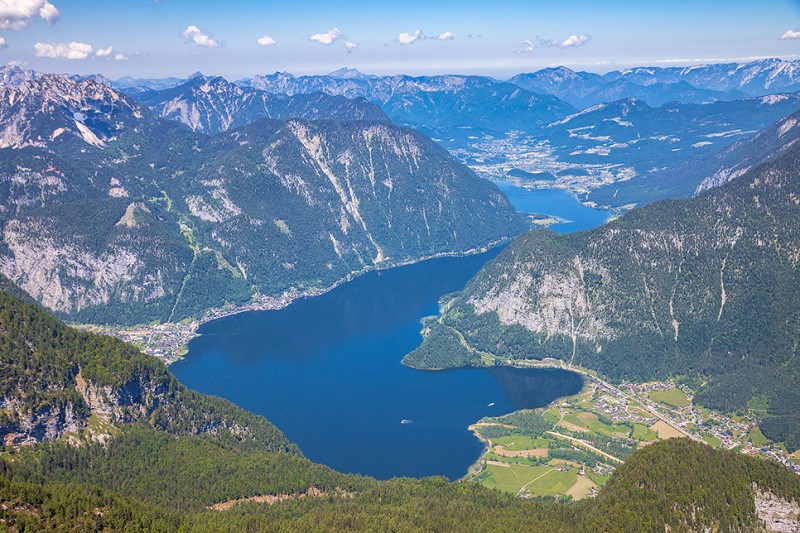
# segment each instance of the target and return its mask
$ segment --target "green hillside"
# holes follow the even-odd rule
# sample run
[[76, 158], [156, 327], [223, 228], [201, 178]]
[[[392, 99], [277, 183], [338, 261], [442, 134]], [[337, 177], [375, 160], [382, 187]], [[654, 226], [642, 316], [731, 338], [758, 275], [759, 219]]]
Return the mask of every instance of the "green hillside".
[[461, 295], [448, 303], [445, 314], [427, 324], [423, 345], [406, 357], [405, 363], [422, 369], [481, 364], [495, 356], [507, 359], [555, 358], [600, 372], [611, 379], [642, 381], [682, 376], [698, 391], [694, 402], [728, 412], [746, 409], [753, 398], [767, 404], [767, 415], [761, 427], [767, 437], [796, 449], [800, 447], [800, 365], [796, 359], [800, 334], [800, 177], [800, 149], [793, 145], [777, 157], [726, 184], [691, 199], [659, 202], [633, 211], [615, 221], [593, 230], [562, 236], [544, 230], [525, 233], [472, 279]]

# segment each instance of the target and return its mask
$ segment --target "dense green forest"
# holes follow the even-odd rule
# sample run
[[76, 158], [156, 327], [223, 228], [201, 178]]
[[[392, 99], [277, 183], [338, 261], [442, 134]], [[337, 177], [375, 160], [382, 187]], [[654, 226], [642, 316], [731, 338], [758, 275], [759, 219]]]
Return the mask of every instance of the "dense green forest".
[[569, 504], [529, 501], [466, 482], [452, 483], [438, 477], [419, 480], [404, 479], [367, 483], [354, 493], [330, 492], [314, 498], [296, 498], [278, 504], [244, 503], [222, 512], [196, 508], [175, 509], [186, 493], [193, 493], [191, 483], [179, 486], [166, 506], [152, 503], [160, 498], [145, 494], [138, 498], [131, 495], [123, 484], [113, 490], [84, 483], [10, 481], [0, 475], [0, 515], [7, 525], [20, 531], [80, 527], [91, 532], [105, 527], [121, 531], [279, 531], [587, 531], [664, 531], [667, 526], [674, 531], [694, 531], [711, 528], [721, 531], [758, 531], [762, 526], [754, 504], [754, 486], [788, 500], [800, 501], [800, 478], [775, 464], [729, 452], [717, 451], [708, 446], [679, 438], [654, 444], [636, 453], [616, 472], [597, 498]]
[[743, 411], [755, 397], [768, 405], [762, 429], [768, 437], [794, 450], [800, 448], [800, 370], [797, 355], [800, 332], [800, 201], [800, 148], [793, 144], [780, 155], [720, 187], [691, 199], [663, 201], [646, 206], [594, 230], [566, 235], [534, 230], [520, 237], [475, 276], [460, 296], [447, 302], [446, 310], [438, 319], [426, 322], [424, 344], [405, 358], [405, 363], [421, 369], [483, 364], [492, 360], [555, 358], [598, 371], [612, 380], [644, 381], [679, 376], [699, 391], [694, 402], [727, 412]]
[[[61, 531], [320, 531], [343, 530], [380, 531], [589, 531], [663, 531], [666, 525], [676, 531], [716, 527], [722, 531], [751, 530], [760, 524], [753, 501], [755, 486], [786, 499], [800, 500], [800, 478], [776, 464], [684, 440], [661, 441], [633, 454], [596, 499], [568, 504], [529, 501], [485, 488], [472, 482], [451, 483], [440, 478], [381, 481], [340, 473], [306, 460], [269, 422], [221, 400], [189, 391], [174, 381], [162, 363], [117, 340], [70, 329], [39, 307], [6, 293], [0, 293], [0, 346], [4, 413], [0, 425], [6, 446], [0, 458], [0, 525], [10, 531], [56, 530]], [[525, 411], [497, 419], [539, 436], [548, 426], [537, 412]], [[247, 501], [223, 511], [209, 509], [209, 505], [267, 495], [284, 495], [290, 499], [273, 505]], [[37, 425], [19, 424], [24, 420], [65, 427], [61, 435], [36, 431]], [[73, 413], [71, 425], [65, 422], [66, 413]], [[99, 384], [104, 394], [90, 393]], [[13, 445], [15, 438], [30, 444]]]
[[171, 435], [207, 435], [222, 443], [231, 443], [242, 448], [294, 454], [299, 453], [271, 423], [224, 400], [200, 394], [181, 385], [169, 372], [164, 363], [115, 338], [82, 332], [67, 326], [38, 306], [0, 291], [0, 392], [5, 400], [0, 436], [5, 444], [41, 439], [49, 430], [49, 438], [90, 431], [89, 419], [94, 409], [101, 411], [107, 423], [114, 425], [138, 422]]

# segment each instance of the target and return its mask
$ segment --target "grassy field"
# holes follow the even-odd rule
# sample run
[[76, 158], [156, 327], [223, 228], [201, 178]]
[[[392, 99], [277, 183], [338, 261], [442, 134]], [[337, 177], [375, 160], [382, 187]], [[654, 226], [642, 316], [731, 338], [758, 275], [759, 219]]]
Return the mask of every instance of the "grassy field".
[[493, 445], [502, 445], [506, 450], [513, 451], [527, 450], [539, 448], [548, 448], [548, 440], [543, 438], [532, 439], [531, 437], [523, 435], [513, 435], [511, 436], [502, 437], [491, 440]]
[[602, 486], [610, 479], [611, 475], [600, 475], [591, 472], [587, 475], [597, 486]]
[[557, 409], [553, 408], [548, 410], [543, 413], [543, 418], [550, 423], [554, 425], [558, 423], [561, 417], [560, 413]]
[[652, 391], [649, 395], [652, 400], [664, 404], [675, 407], [682, 407], [690, 405], [690, 401], [686, 394], [677, 388], [674, 387], [670, 389], [662, 391]]
[[747, 437], [754, 446], [763, 446], [769, 443], [769, 441], [763, 434], [758, 426], [754, 426], [750, 431]]
[[601, 422], [596, 414], [590, 412], [574, 410], [574, 412], [565, 414], [560, 425], [569, 429], [587, 431], [610, 437], [615, 436], [627, 436], [631, 431], [629, 427], [624, 425], [609, 425]]
[[96, 435], [108, 434], [113, 436], [118, 434], [120, 430], [111, 424], [103, 420], [93, 413], [87, 421], [87, 426], [91, 434]]
[[650, 429], [656, 432], [661, 439], [676, 438], [684, 437], [684, 434], [663, 421], [659, 420], [659, 421], [652, 425]]
[[483, 482], [485, 486], [516, 494], [524, 487], [529, 492], [535, 496], [554, 496], [558, 494], [566, 494], [576, 483], [578, 477], [577, 472], [574, 468], [567, 472], [562, 472], [548, 465], [537, 466], [519, 465], [499, 466], [501, 465], [488, 464], [486, 468], [489, 475]]
[[705, 434], [702, 436], [702, 440], [714, 447], [718, 447], [721, 443], [722, 441], [718, 438], [710, 434]]
[[658, 436], [655, 431], [645, 426], [638, 424], [634, 424], [633, 438], [645, 442], [650, 442], [658, 439]]

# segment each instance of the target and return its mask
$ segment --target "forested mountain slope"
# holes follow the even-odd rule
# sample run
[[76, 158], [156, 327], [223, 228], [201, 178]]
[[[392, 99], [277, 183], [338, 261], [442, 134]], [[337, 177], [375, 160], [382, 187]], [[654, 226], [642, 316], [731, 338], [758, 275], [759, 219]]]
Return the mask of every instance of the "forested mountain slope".
[[42, 75], [14, 86], [0, 86], [0, 209], [3, 216], [0, 270], [46, 307], [72, 319], [96, 322], [137, 323], [197, 316], [210, 308], [247, 302], [254, 295], [279, 296], [286, 291], [324, 288], [362, 269], [387, 266], [441, 253], [459, 253], [488, 245], [523, 231], [525, 225], [500, 191], [464, 167], [423, 134], [380, 120], [262, 120], [217, 136], [202, 135], [172, 121], [158, 118], [148, 109], [111, 88], [91, 80], [77, 81], [62, 76]]
[[673, 376], [687, 376], [700, 391], [694, 401], [706, 406], [731, 411], [745, 408], [754, 399], [769, 406], [761, 428], [773, 441], [785, 441], [792, 450], [800, 447], [800, 365], [797, 354], [800, 331], [800, 148], [792, 143], [782, 154], [723, 185], [691, 199], [659, 202], [633, 211], [615, 221], [590, 231], [562, 236], [544, 230], [525, 233], [474, 277], [460, 296], [447, 303], [445, 313], [427, 329], [424, 344], [405, 359], [412, 366], [437, 368], [480, 363], [480, 355], [471, 348], [514, 359], [553, 357], [599, 371], [613, 379], [645, 380]]

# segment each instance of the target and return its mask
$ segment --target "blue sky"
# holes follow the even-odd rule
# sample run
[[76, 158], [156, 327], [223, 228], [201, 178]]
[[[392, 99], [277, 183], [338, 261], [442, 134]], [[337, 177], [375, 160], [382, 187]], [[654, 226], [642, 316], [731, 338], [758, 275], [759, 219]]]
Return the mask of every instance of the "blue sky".
[[555, 65], [598, 72], [636, 65], [668, 66], [763, 57], [800, 58], [800, 1], [773, 0], [749, 1], [611, 1], [591, 0], [549, 1], [381, 1], [249, 0], [245, 1], [171, 0], [0, 0], [0, 63], [18, 61], [28, 67], [47, 72], [102, 73], [113, 79], [125, 75], [144, 77], [185, 76], [197, 70], [234, 79], [283, 69], [297, 74], [325, 73], [347, 65], [374, 74], [476, 73], [502, 77]]

